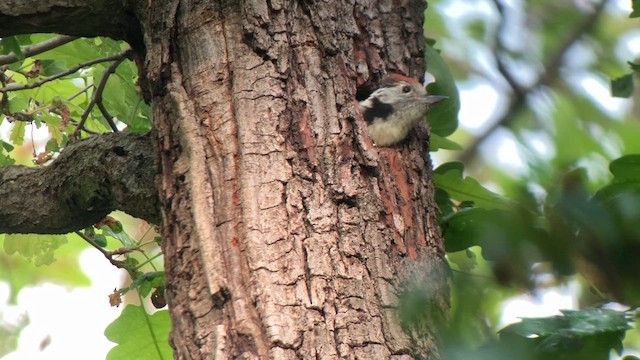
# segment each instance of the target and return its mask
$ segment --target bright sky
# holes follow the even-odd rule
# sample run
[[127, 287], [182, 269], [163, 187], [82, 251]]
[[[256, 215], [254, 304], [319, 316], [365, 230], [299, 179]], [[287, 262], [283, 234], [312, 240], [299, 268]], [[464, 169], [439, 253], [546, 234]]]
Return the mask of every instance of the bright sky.
[[[115, 344], [107, 340], [103, 333], [105, 328], [119, 315], [122, 308], [113, 308], [109, 305], [108, 296], [116, 286], [120, 288], [122, 272], [114, 267], [98, 252], [90, 248], [81, 254], [80, 261], [82, 269], [92, 281], [91, 287], [80, 287], [69, 289], [62, 286], [47, 283], [34, 287], [25, 288], [19, 292], [17, 307], [6, 306], [9, 294], [8, 286], [0, 281], [0, 306], [5, 314], [14, 319], [27, 311], [30, 323], [20, 334], [18, 351], [4, 356], [1, 360], [45, 360], [58, 359], [73, 360], [104, 359], [107, 353]], [[49, 345], [40, 351], [40, 345], [48, 341]], [[44, 265], [41, 270], [46, 271]]]

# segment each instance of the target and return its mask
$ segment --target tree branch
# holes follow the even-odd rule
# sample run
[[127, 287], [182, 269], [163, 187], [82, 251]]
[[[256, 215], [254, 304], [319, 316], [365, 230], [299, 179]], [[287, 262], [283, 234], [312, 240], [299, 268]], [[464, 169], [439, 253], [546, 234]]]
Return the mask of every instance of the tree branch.
[[[60, 35], [53, 38], [31, 46], [27, 47], [22, 50], [23, 56], [28, 57], [33, 56], [47, 51], [72, 41], [78, 38], [74, 36]], [[9, 54], [0, 56], [0, 65], [4, 65], [12, 63], [18, 61], [19, 59], [17, 55], [13, 53]]]
[[[77, 138], [79, 135], [80, 131], [85, 130], [84, 125], [88, 117], [96, 103], [102, 103], [102, 95], [106, 86], [107, 81], [111, 74], [113, 74], [122, 61], [133, 53], [132, 49], [128, 49], [119, 54], [121, 57], [112, 62], [104, 71], [101, 79], [98, 85], [94, 91], [90, 103], [89, 103], [81, 116], [81, 119], [73, 134]], [[117, 132], [118, 130], [113, 122], [112, 118], [106, 118], [113, 131]], [[104, 108], [103, 114], [107, 111]]]
[[75, 231], [75, 234], [81, 238], [86, 242], [103, 254], [104, 257], [114, 266], [121, 269], [125, 268], [123, 261], [118, 260], [114, 259], [114, 255], [121, 255], [131, 251], [130, 249], [124, 248], [124, 251], [120, 250], [112, 251], [108, 251], [99, 245], [93, 240], [86, 236], [80, 231]]
[[0, 168], [0, 233], [38, 233], [57, 234], [68, 233], [92, 225], [114, 210], [122, 210], [133, 216], [155, 223], [159, 223], [159, 202], [154, 183], [155, 170], [151, 140], [149, 134], [121, 133], [109, 133], [88, 138], [66, 147], [60, 156], [49, 166], [41, 167], [9, 166]]
[[22, 34], [39, 33], [53, 33], [70, 35], [82, 37], [107, 36], [128, 41], [135, 48], [141, 51], [144, 47], [140, 25], [134, 13], [135, 2], [129, 1], [95, 0], [76, 0], [72, 1], [50, 0], [21, 0], [19, 1], [0, 1], [0, 37]]
[[98, 63], [112, 61], [118, 61], [118, 65], [124, 58], [128, 58], [132, 53], [131, 49], [127, 49], [127, 50], [112, 56], [95, 59], [82, 63], [76, 65], [62, 72], [40, 79], [40, 80], [23, 85], [13, 84], [0, 88], [0, 93], [12, 91], [17, 91], [36, 88], [46, 83], [60, 78], [74, 73], [80, 69], [94, 65]]
[[505, 46], [502, 35], [504, 35], [506, 28], [506, 18], [504, 12], [504, 7], [501, 0], [492, 0], [500, 16], [500, 19], [494, 40], [494, 50], [496, 66], [498, 71], [509, 85], [516, 96], [521, 96], [526, 90], [515, 78], [505, 63], [502, 55], [505, 51]]
[[[519, 86], [512, 77], [510, 72], [505, 68], [501, 60], [497, 60], [500, 54], [496, 54], [498, 69], [512, 88], [512, 92], [507, 109], [501, 117], [471, 143], [466, 148], [457, 159], [464, 163], [468, 163], [477, 156], [478, 150], [481, 144], [500, 127], [510, 127], [517, 116], [524, 108], [529, 94], [544, 86], [548, 86], [555, 82], [558, 77], [563, 58], [570, 47], [576, 43], [581, 37], [590, 32], [598, 21], [608, 0], [603, 0], [595, 6], [593, 12], [583, 19], [563, 41], [544, 64], [544, 71], [538, 78], [533, 85], [525, 88]], [[496, 0], [499, 12], [502, 14], [500, 3]]]

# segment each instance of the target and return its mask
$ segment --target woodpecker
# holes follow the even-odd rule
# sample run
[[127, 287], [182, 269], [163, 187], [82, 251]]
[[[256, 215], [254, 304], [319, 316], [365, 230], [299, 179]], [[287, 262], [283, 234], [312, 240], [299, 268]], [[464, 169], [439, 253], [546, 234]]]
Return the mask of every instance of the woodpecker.
[[429, 96], [423, 86], [417, 80], [395, 73], [384, 76], [379, 88], [372, 93], [367, 99], [360, 102], [360, 106], [365, 120], [368, 126], [369, 134], [376, 146], [387, 147], [398, 143], [405, 139], [409, 132], [422, 121], [432, 105], [447, 98], [446, 96]]

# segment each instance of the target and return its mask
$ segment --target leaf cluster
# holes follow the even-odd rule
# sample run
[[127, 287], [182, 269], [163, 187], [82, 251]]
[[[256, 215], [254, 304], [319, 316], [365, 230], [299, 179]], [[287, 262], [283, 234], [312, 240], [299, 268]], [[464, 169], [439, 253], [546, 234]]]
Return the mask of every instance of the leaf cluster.
[[[0, 142], [0, 165], [10, 165], [15, 162], [11, 154], [14, 146], [21, 146], [34, 129], [45, 129], [49, 139], [43, 152], [55, 153], [65, 146], [71, 137], [77, 138], [81, 136], [108, 131], [117, 131], [125, 127], [132, 131], [146, 131], [150, 128], [149, 107], [142, 99], [136, 86], [137, 72], [135, 64], [130, 59], [132, 53], [126, 44], [106, 38], [76, 39], [48, 34], [6, 36], [0, 40], [0, 123], [5, 122], [12, 124], [8, 143]], [[34, 48], [42, 48], [44, 43], [60, 41], [60, 45], [32, 54]], [[37, 161], [36, 146], [32, 144], [34, 161]]]
[[[0, 124], [9, 125], [9, 142], [0, 141], [0, 166], [15, 164], [17, 154], [22, 147], [31, 146], [33, 164], [43, 165], [71, 141], [92, 134], [123, 130], [142, 132], [150, 128], [149, 107], [142, 99], [136, 85], [137, 69], [132, 60], [133, 53], [125, 43], [106, 38], [77, 38], [47, 34], [33, 34], [3, 37], [0, 41]], [[151, 297], [153, 304], [159, 308], [164, 307], [164, 272], [157, 268], [161, 254], [158, 249], [159, 238], [146, 242], [130, 237], [118, 220], [107, 216], [102, 222], [75, 234], [64, 236], [11, 234], [1, 237], [6, 255], [20, 254], [22, 258], [0, 255], [2, 268], [10, 270], [0, 272], [0, 277], [11, 283], [13, 300], [22, 286], [36, 281], [30, 273], [51, 280], [63, 280], [74, 285], [82, 285], [89, 282], [77, 269], [77, 252], [84, 248], [80, 246], [61, 246], [68, 242], [68, 236], [77, 245], [79, 237], [100, 251], [114, 266], [126, 270], [132, 281], [130, 285], [116, 290], [109, 298], [113, 306], [119, 305], [123, 295], [132, 290], [136, 291], [140, 297]], [[126, 310], [108, 331], [108, 336], [120, 344], [108, 357], [117, 359], [129, 342], [121, 340], [120, 324], [147, 316], [143, 307], [136, 307], [137, 311]], [[166, 333], [154, 338], [153, 346], [168, 359]], [[164, 311], [150, 317], [161, 322], [167, 333], [169, 326], [168, 317]], [[74, 248], [74, 255], [65, 254], [64, 261], [55, 261], [54, 252], [67, 251]], [[37, 131], [45, 133], [46, 145], [37, 144], [33, 134]], [[155, 330], [146, 326], [138, 336], [153, 336]], [[51, 265], [46, 272], [30, 270], [31, 266]], [[121, 245], [117, 248], [108, 247], [115, 242]], [[132, 332], [127, 328], [126, 337], [131, 338]]]
[[[465, 148], [457, 161], [442, 164], [435, 170], [436, 198], [441, 211], [439, 218], [451, 271], [452, 304], [449, 323], [441, 330], [446, 358], [511, 359], [608, 359], [611, 350], [622, 351], [622, 339], [636, 336], [630, 326], [635, 320], [635, 313], [602, 309], [601, 305], [614, 301], [633, 307], [640, 301], [637, 278], [640, 237], [637, 228], [640, 203], [638, 180], [639, 143], [640, 133], [636, 117], [627, 112], [610, 110], [604, 104], [607, 99], [592, 84], [602, 85], [631, 68], [631, 73], [611, 82], [611, 95], [633, 96], [633, 78], [638, 70], [637, 62], [617, 56], [622, 39], [635, 25], [606, 10], [606, 1], [594, 3], [587, 9], [570, 2], [539, 1], [516, 4], [496, 0], [488, 2], [489, 9], [468, 10], [466, 17], [444, 22], [450, 1], [431, 1], [426, 15], [425, 30], [431, 37], [438, 38], [444, 59], [460, 88], [483, 82], [498, 90], [504, 107], [497, 110], [492, 123], [474, 137], [464, 129], [445, 135]], [[583, 310], [546, 318], [525, 319], [496, 333], [500, 303], [509, 297], [524, 293], [535, 295], [542, 288], [562, 285], [569, 282], [583, 286], [578, 302]], [[520, 171], [504, 170], [497, 165], [495, 147], [482, 152], [484, 140], [492, 140], [499, 131], [517, 142], [517, 155], [528, 167]], [[637, 17], [638, 4], [634, 0], [632, 17]], [[474, 176], [466, 176], [463, 162]], [[491, 183], [492, 192], [479, 179]]]

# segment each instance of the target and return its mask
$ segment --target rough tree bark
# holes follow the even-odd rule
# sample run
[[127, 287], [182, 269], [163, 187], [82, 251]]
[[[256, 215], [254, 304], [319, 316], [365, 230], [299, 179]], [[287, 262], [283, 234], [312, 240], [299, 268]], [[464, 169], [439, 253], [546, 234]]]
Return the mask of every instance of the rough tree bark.
[[[142, 41], [128, 30], [119, 33], [145, 55], [141, 82], [152, 104], [156, 150], [160, 173], [157, 184], [161, 199], [168, 299], [173, 322], [172, 343], [179, 359], [244, 358], [250, 359], [363, 358], [439, 358], [431, 321], [427, 317], [420, 327], [402, 328], [396, 311], [401, 293], [415, 285], [427, 288], [432, 306], [444, 312], [448, 305], [442, 242], [435, 219], [434, 191], [427, 149], [427, 129], [420, 129], [402, 146], [385, 149], [371, 146], [355, 97], [375, 85], [386, 71], [396, 71], [418, 78], [424, 70], [422, 20], [425, 3], [419, 0], [388, 0], [314, 1], [258, 0], [209, 2], [205, 1], [132, 1], [132, 9], [111, 9], [125, 15], [137, 18], [136, 25], [126, 25], [126, 29], [142, 28]], [[99, 18], [85, 28], [65, 33], [98, 35], [115, 32], [102, 30]], [[50, 2], [74, 8], [78, 17], [87, 1]], [[47, 20], [47, 30], [63, 32]], [[36, 16], [47, 14], [42, 5]]]
[[86, 139], [65, 148], [64, 152], [51, 164], [45, 167], [10, 166], [0, 169], [0, 233], [25, 233], [64, 234], [93, 225], [115, 210], [121, 210], [155, 224], [159, 222], [159, 208], [158, 195], [154, 185], [155, 167], [151, 141], [149, 134], [119, 133], [112, 133]]

